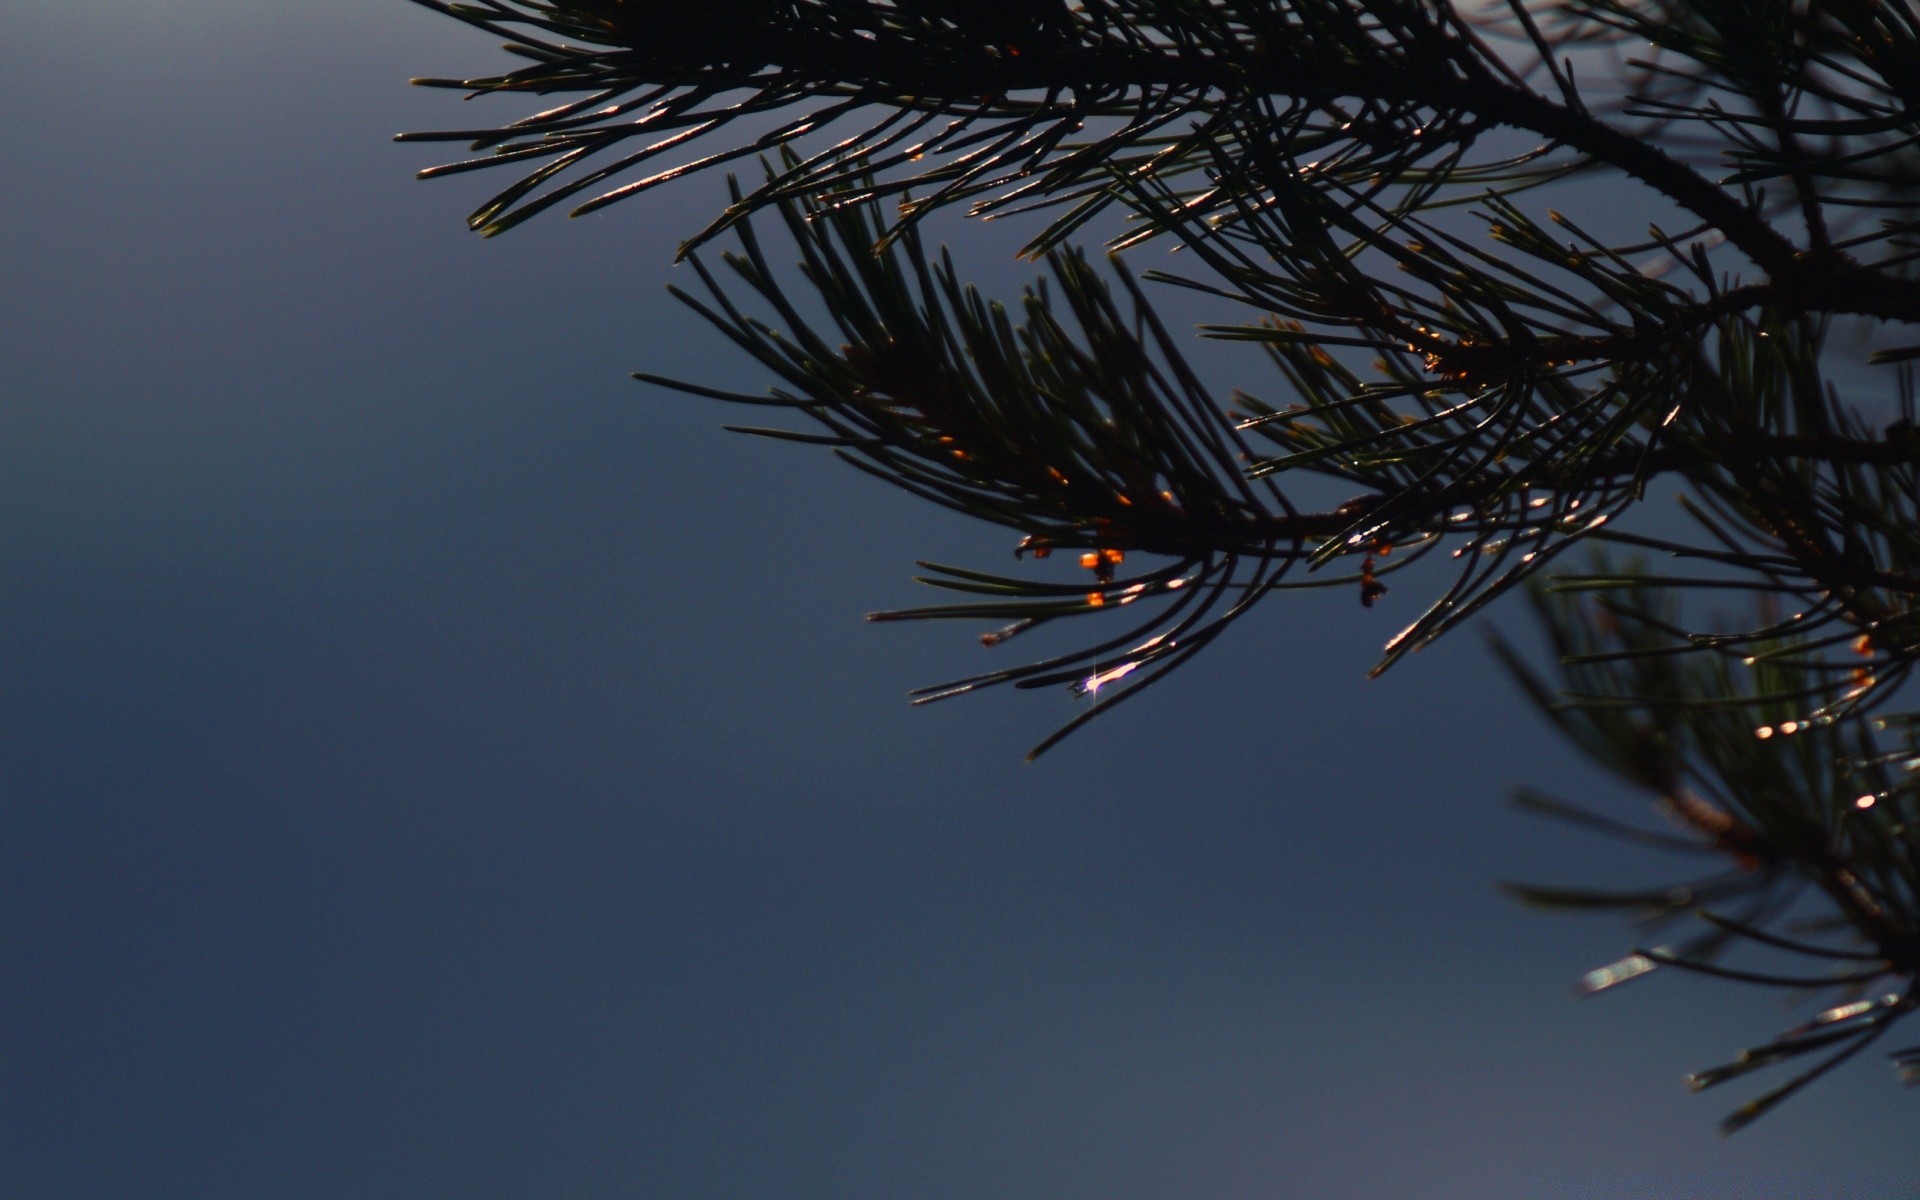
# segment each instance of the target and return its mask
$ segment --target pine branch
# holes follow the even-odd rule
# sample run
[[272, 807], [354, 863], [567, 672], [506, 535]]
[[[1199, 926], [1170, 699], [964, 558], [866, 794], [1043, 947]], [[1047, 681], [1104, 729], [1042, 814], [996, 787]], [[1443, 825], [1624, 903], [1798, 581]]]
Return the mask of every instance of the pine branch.
[[[1355, 102], [1373, 117], [1347, 122], [1370, 168], [1397, 174], [1451, 142], [1466, 145], [1500, 126], [1534, 133], [1641, 182], [1719, 231], [1803, 311], [1863, 314], [1903, 322], [1920, 320], [1920, 283], [1860, 265], [1826, 245], [1803, 251], [1747, 203], [1631, 131], [1615, 128], [1577, 103], [1545, 97], [1502, 73], [1492, 54], [1458, 33], [1464, 25], [1447, 6], [1385, 2], [1370, 6], [1386, 29], [1331, 22], [1349, 7], [1334, 1], [1290, 10], [1263, 4], [1196, 6], [1167, 3], [1095, 3], [1077, 18], [1044, 4], [1005, 7], [1042, 16], [999, 31], [1028, 45], [847, 0], [735, 6], [761, 14], [757, 39], [732, 25], [701, 37], [686, 16], [662, 17], [656, 5], [418, 2], [508, 37], [537, 64], [505, 76], [420, 82], [484, 92], [591, 90], [596, 101], [648, 87], [675, 89], [636, 120], [624, 121], [632, 103], [583, 112], [573, 104], [497, 130], [402, 136], [473, 141], [496, 155], [461, 167], [551, 155], [558, 159], [475, 213], [475, 226], [492, 233], [694, 137], [703, 137], [742, 117], [830, 99], [835, 117], [875, 103], [954, 120], [929, 146], [959, 149], [958, 131], [983, 124], [1001, 137], [996, 149], [966, 173], [932, 167], [887, 185], [889, 193], [939, 180], [941, 200], [968, 199], [1049, 168], [1049, 192], [1099, 177], [1103, 163], [1167, 121], [1136, 119], [1157, 104], [1183, 115], [1215, 119], [1268, 111], [1327, 110]], [[687, 131], [538, 199], [526, 198], [555, 166], [676, 127]], [[778, 195], [819, 188], [836, 177], [831, 159], [763, 190], [695, 239], [696, 243]], [[1061, 150], [1061, 138], [1100, 118], [1129, 118], [1129, 126], [1098, 141], [1098, 156]], [[811, 133], [823, 123], [810, 117], [708, 161], [718, 163]], [[1177, 143], [1141, 160], [1141, 169], [1172, 174], [1190, 151]], [[679, 176], [683, 167], [599, 196], [584, 211]], [[708, 98], [739, 88], [757, 88], [753, 98], [717, 108], [699, 107]], [[838, 154], [870, 153], [877, 127], [836, 147]], [[1130, 37], [1115, 36], [1123, 21], [1146, 27]]]
[[[812, 426], [745, 431], [821, 446], [903, 491], [1017, 532], [1016, 557], [1074, 551], [1088, 576], [1076, 581], [927, 564], [923, 582], [969, 599], [874, 618], [990, 620], [989, 647], [1051, 622], [1131, 616], [1090, 646], [922, 690], [920, 703], [995, 686], [1068, 687], [1094, 701], [1034, 753], [1178, 667], [1276, 591], [1347, 587], [1370, 609], [1451, 553], [1455, 574], [1388, 645], [1376, 672], [1526, 584], [1562, 666], [1557, 687], [1497, 646], [1539, 708], [1591, 756], [1650, 795], [1679, 831], [1667, 835], [1536, 795], [1529, 806], [1614, 837], [1720, 859], [1722, 870], [1651, 891], [1515, 888], [1532, 903], [1623, 908], [1655, 922], [1698, 912], [1712, 928], [1677, 947], [1649, 948], [1588, 976], [1594, 991], [1670, 966], [1759, 984], [1896, 988], [1880, 1001], [1851, 1001], [1695, 1080], [1711, 1084], [1818, 1050], [1830, 1055], [1729, 1118], [1735, 1129], [1873, 1042], [1912, 1010], [1920, 961], [1920, 713], [1890, 711], [1920, 661], [1920, 345], [1877, 350], [1900, 415], [1878, 428], [1834, 386], [1832, 322], [1885, 332], [1920, 323], [1920, 19], [1901, 5], [1720, 0], [1571, 0], [1467, 15], [1443, 0], [1008, 0], [718, 0], [699, 6], [627, 0], [415, 0], [507, 40], [518, 70], [429, 85], [571, 98], [499, 126], [404, 137], [471, 142], [477, 156], [425, 176], [513, 165], [527, 172], [468, 219], [489, 236], [560, 204], [580, 214], [748, 157], [772, 165], [684, 248], [705, 294], [679, 294], [781, 383], [765, 397], [640, 376], [693, 394], [794, 412]], [[1162, 238], [1189, 252], [1190, 273], [1144, 276], [1243, 305], [1249, 319], [1201, 332], [1263, 351], [1286, 398], [1211, 396], [1124, 265], [1110, 286], [1069, 242], [1105, 215], [1124, 219], [1114, 252]], [[982, 297], [919, 241], [918, 222], [955, 203], [974, 216], [1048, 218], [1024, 250], [1051, 273], [1009, 307]], [[1671, 206], [1686, 230], [1607, 239], [1560, 210], [1536, 219], [1523, 203], [1624, 180]], [[755, 227], [767, 215], [782, 222], [828, 323], [809, 323]], [[1692, 533], [1628, 529], [1625, 517], [1659, 487], [1678, 490]], [[1745, 624], [1689, 623], [1677, 598], [1688, 591], [1751, 597]], [[1567, 47], [1633, 45], [1622, 80], [1577, 81]], [[1721, 962], [1740, 947], [1840, 961], [1833, 976]], [[1668, 563], [1557, 568], [1578, 541], [1630, 547]], [[725, 233], [738, 241], [723, 279], [693, 251]], [[1809, 909], [1843, 947], [1797, 937]]]

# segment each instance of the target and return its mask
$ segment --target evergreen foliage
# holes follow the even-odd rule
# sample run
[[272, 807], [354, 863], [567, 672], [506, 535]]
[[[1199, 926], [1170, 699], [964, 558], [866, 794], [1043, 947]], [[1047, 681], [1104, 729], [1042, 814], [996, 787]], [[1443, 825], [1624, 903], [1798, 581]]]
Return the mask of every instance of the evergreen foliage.
[[[1522, 804], [1603, 833], [1703, 860], [1704, 875], [1648, 892], [1516, 887], [1536, 904], [1613, 907], [1685, 932], [1587, 976], [1592, 991], [1670, 967], [1804, 992], [1822, 1007], [1808, 1022], [1691, 1081], [1702, 1088], [1793, 1059], [1802, 1069], [1728, 1118], [1730, 1131], [1871, 1045], [1920, 1005], [1920, 713], [1900, 710], [1920, 646], [1920, 435], [1912, 372], [1920, 310], [1920, 19], [1911, 4], [1856, 0], [1272, 0], [416, 0], [505, 39], [517, 70], [430, 86], [563, 97], [558, 106], [494, 127], [405, 136], [470, 142], [477, 156], [423, 174], [509, 167], [523, 173], [468, 218], [490, 236], [559, 204], [585, 213], [715, 165], [758, 159], [762, 173], [685, 246], [705, 293], [682, 297], [781, 381], [763, 397], [644, 377], [698, 394], [794, 412], [809, 426], [752, 431], [816, 443], [910, 493], [1013, 530], [1022, 555], [1078, 554], [1086, 577], [931, 566], [925, 581], [970, 599], [877, 618], [982, 618], [993, 646], [1045, 622], [1088, 623], [1090, 646], [924, 691], [926, 701], [995, 685], [1072, 687], [1092, 701], [1034, 752], [1175, 668], [1275, 591], [1347, 587], [1364, 606], [1430, 592], [1386, 649], [1379, 671], [1522, 584], [1559, 657], [1558, 679], [1540, 677], [1504, 642], [1495, 647], [1539, 705], [1590, 757], [1652, 798], [1671, 824], [1645, 827], [1527, 792]], [[1257, 345], [1276, 368], [1269, 395], [1212, 396], [1118, 258], [1107, 280], [1071, 239], [1097, 228], [1115, 252], [1155, 241], [1184, 249], [1189, 272], [1144, 277], [1233, 301], [1248, 318], [1201, 334]], [[921, 242], [920, 219], [954, 205], [979, 218], [1031, 214], [1047, 277], [1010, 308], [983, 298]], [[755, 221], [772, 215], [800, 253], [798, 277], [775, 267]], [[1630, 189], [1658, 223], [1623, 233], [1609, 199]], [[1678, 500], [1686, 522], [1640, 514], [1648, 496]], [[694, 252], [723, 236], [735, 244], [716, 273]], [[1920, 1080], [1920, 1047], [1893, 1054], [1908, 1082]]]

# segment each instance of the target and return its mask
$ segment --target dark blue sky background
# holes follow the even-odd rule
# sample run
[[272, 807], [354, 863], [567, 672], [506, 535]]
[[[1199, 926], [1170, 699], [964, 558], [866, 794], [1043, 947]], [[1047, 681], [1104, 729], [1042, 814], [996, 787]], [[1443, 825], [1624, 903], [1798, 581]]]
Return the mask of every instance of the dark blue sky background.
[[[399, 1], [0, 4], [0, 895], [0, 1193], [25, 1199], [148, 1197], [1121, 1198], [1915, 1195], [1916, 1098], [1866, 1060], [1731, 1143], [1712, 1130], [1737, 1095], [1689, 1097], [1680, 1077], [1776, 1031], [1787, 1018], [1772, 996], [1664, 977], [1578, 1004], [1569, 981], [1632, 943], [1624, 927], [1525, 913], [1493, 891], [1498, 877], [1613, 881], [1646, 865], [1510, 813], [1500, 800], [1520, 780], [1604, 795], [1490, 670], [1470, 632], [1368, 685], [1361, 675], [1412, 599], [1365, 614], [1347, 593], [1275, 602], [1202, 660], [1029, 767], [1020, 752], [1073, 708], [1065, 695], [997, 695], [914, 711], [903, 693], [985, 662], [970, 629], [863, 625], [863, 611], [925, 600], [907, 580], [916, 557], [994, 565], [1012, 539], [941, 514], [803, 449], [722, 434], [734, 413], [627, 381], [637, 367], [756, 391], [766, 383], [664, 295], [672, 246], [714, 207], [718, 181], [482, 243], [458, 221], [492, 179], [413, 184], [433, 152], [389, 144], [392, 132], [506, 116], [403, 83], [501, 62], [488, 40]], [[983, 252], [976, 275], [1011, 291], [1020, 276]], [[1215, 364], [1228, 378], [1270, 387], [1257, 362]]]

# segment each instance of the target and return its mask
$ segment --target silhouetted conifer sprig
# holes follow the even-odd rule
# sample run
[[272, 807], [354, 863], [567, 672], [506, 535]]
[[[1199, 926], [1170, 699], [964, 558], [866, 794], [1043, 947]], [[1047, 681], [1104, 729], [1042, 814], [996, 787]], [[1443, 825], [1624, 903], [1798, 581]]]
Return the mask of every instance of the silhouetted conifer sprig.
[[[726, 398], [796, 408], [826, 427], [825, 435], [757, 427], [746, 432], [829, 444], [855, 465], [925, 499], [1020, 532], [1019, 554], [1076, 553], [1092, 577], [1068, 584], [939, 566], [923, 582], [992, 599], [875, 615], [875, 619], [966, 618], [1009, 622], [983, 637], [990, 646], [1059, 617], [1112, 614], [1132, 625], [1135, 604], [1156, 614], [1128, 632], [1077, 652], [922, 690], [922, 700], [940, 699], [1001, 682], [1027, 687], [1066, 683], [1095, 702], [1033, 753], [1193, 655], [1271, 590], [1300, 584], [1288, 572], [1316, 555], [1347, 554], [1368, 559], [1361, 569], [1315, 577], [1312, 585], [1357, 587], [1368, 604], [1386, 588], [1378, 579], [1417, 560], [1463, 527], [1434, 506], [1393, 524], [1391, 543], [1404, 549], [1391, 565], [1372, 561], [1390, 547], [1387, 535], [1349, 544], [1378, 493], [1363, 490], [1347, 505], [1304, 511], [1271, 479], [1248, 479], [1252, 448], [1194, 374], [1132, 277], [1120, 271], [1125, 308], [1077, 252], [1051, 253], [1052, 279], [1028, 290], [1017, 318], [959, 282], [950, 257], [931, 262], [914, 230], [873, 254], [880, 219], [873, 202], [849, 207], [833, 194], [782, 204], [781, 215], [802, 259], [801, 274], [837, 326], [832, 337], [814, 329], [789, 298], [750, 221], [737, 227], [742, 250], [725, 261], [783, 328], [745, 312], [696, 254], [692, 260], [708, 296], [679, 295], [790, 386], [772, 396]], [[1366, 487], [1372, 469], [1337, 451], [1304, 471]], [[1152, 569], [1121, 573], [1128, 556], [1161, 559]], [[709, 395], [699, 386], [642, 375], [642, 379]]]
[[[1821, 1058], [1735, 1111], [1722, 1126], [1734, 1132], [1813, 1080], [1875, 1043], [1920, 1004], [1920, 742], [1910, 719], [1881, 724], [1805, 714], [1807, 700], [1856, 686], [1871, 647], [1814, 636], [1818, 620], [1804, 611], [1784, 615], [1774, 597], [1763, 598], [1748, 630], [1710, 635], [1683, 625], [1675, 590], [1648, 582], [1641, 565], [1610, 569], [1603, 561], [1589, 577], [1565, 577], [1530, 593], [1562, 666], [1558, 687], [1539, 676], [1510, 644], [1496, 639], [1495, 650], [1536, 702], [1591, 759], [1653, 800], [1668, 826], [1648, 828], [1529, 791], [1518, 797], [1523, 806], [1627, 842], [1706, 860], [1716, 867], [1666, 886], [1619, 891], [1513, 885], [1522, 900], [1549, 907], [1623, 909], [1654, 930], [1691, 916], [1705, 926], [1676, 944], [1643, 948], [1584, 977], [1581, 990], [1596, 993], [1668, 967], [1789, 990], [1825, 1008], [1811, 1020], [1690, 1079], [1698, 1090], [1810, 1054]], [[1920, 1053], [1916, 1046], [1893, 1054], [1903, 1068]], [[1760, 962], [1729, 961], [1739, 949]]]
[[1778, 184], [1778, 208], [1797, 211], [1813, 248], [1831, 248], [1831, 223], [1855, 226], [1878, 210], [1896, 219], [1913, 211], [1912, 189], [1920, 177], [1920, 149], [1912, 116], [1920, 103], [1920, 17], [1911, 6], [1860, 0], [1808, 4], [1634, 0], [1567, 0], [1554, 14], [1565, 26], [1639, 49], [1624, 113], [1658, 122], [1671, 133], [1689, 129], [1706, 136], [1675, 140], [1676, 148], [1707, 169], [1721, 173], [1722, 185]]
[[[1295, 324], [1222, 328], [1221, 336], [1264, 341], [1303, 402], [1281, 411], [1243, 393], [1239, 423], [1197, 381], [1136, 284], [1122, 272], [1131, 312], [1123, 312], [1081, 257], [1054, 253], [1054, 282], [1075, 320], [1070, 332], [1044, 288], [1029, 293], [1019, 322], [959, 283], [949, 260], [931, 264], [913, 232], [874, 255], [878, 205], [847, 206], [833, 192], [781, 208], [802, 260], [801, 275], [839, 328], [827, 337], [804, 320], [749, 222], [738, 227], [743, 252], [727, 261], [785, 328], [778, 330], [741, 310], [695, 256], [709, 298], [684, 297], [794, 388], [774, 398], [823, 422], [844, 457], [910, 492], [1019, 531], [1033, 548], [1083, 551], [1101, 573], [1106, 552], [1171, 558], [1149, 579], [1087, 587], [970, 576], [961, 590], [994, 589], [1000, 600], [889, 616], [1008, 618], [1021, 630], [1043, 620], [1099, 613], [1177, 592], [1203, 612], [1231, 592], [1224, 616], [1176, 635], [1153, 625], [1136, 645], [1090, 649], [1072, 683], [1093, 692], [1150, 663], [1169, 667], [1189, 656], [1268, 591], [1299, 586], [1354, 586], [1369, 606], [1386, 590], [1379, 578], [1451, 543], [1462, 566], [1456, 584], [1389, 649], [1389, 658], [1428, 640], [1626, 506], [1648, 468], [1646, 446], [1614, 426], [1648, 424], [1649, 410], [1627, 409], [1608, 388], [1588, 397], [1560, 371], [1540, 379], [1501, 368], [1435, 381], [1419, 358], [1382, 344], [1398, 377], [1368, 385]], [[1051, 660], [1040, 668], [1000, 671], [929, 692], [942, 697], [991, 682], [1059, 682], [1067, 662]], [[1311, 507], [1284, 488], [1304, 478], [1346, 490], [1340, 502]], [[1294, 577], [1287, 572], [1340, 557], [1366, 560], [1358, 570]], [[1304, 271], [1332, 272], [1349, 260], [1330, 244]], [[1104, 697], [1084, 717], [1161, 674], [1158, 670]], [[1314, 286], [1324, 293], [1365, 284], [1326, 279]], [[1585, 453], [1595, 443], [1614, 447], [1604, 458]]]
[[[744, 0], [691, 7], [636, 0], [486, 0], [476, 4], [419, 1], [502, 36], [530, 65], [499, 76], [420, 82], [474, 92], [585, 93], [581, 98], [498, 128], [405, 136], [470, 142], [486, 156], [436, 169], [433, 175], [505, 163], [540, 164], [471, 215], [473, 227], [495, 234], [552, 205], [581, 199], [574, 212], [590, 211], [696, 169], [839, 129], [818, 149], [726, 213], [696, 243], [761, 204], [845, 182], [848, 158], [879, 176], [873, 194], [923, 193], [903, 219], [955, 201], [973, 201], [981, 213], [1032, 205], [1068, 209], [1034, 244], [1035, 253], [1057, 243], [1111, 201], [1111, 175], [1133, 171], [1166, 180], [1193, 174], [1237, 124], [1339, 157], [1324, 168], [1351, 178], [1392, 178], [1470, 146], [1494, 123], [1434, 105], [1419, 80], [1445, 90], [1505, 77], [1465, 24], [1409, 0], [1377, 3], [1378, 17], [1339, 0], [1290, 6], [1193, 4], [1178, 0], [1098, 0], [1070, 8], [1059, 0], [977, 0], [968, 4], [872, 3], [867, 0]], [[663, 156], [769, 113], [792, 114], [695, 161], [653, 171]], [[1351, 111], [1332, 101], [1363, 83], [1371, 95]]]
[[[482, 91], [586, 91], [587, 98], [504, 128], [424, 136], [466, 138], [493, 155], [447, 169], [540, 159], [551, 160], [473, 215], [476, 226], [495, 232], [547, 205], [573, 197], [742, 118], [821, 101], [825, 105], [707, 161], [784, 143], [849, 117], [855, 132], [755, 196], [758, 203], [795, 190], [817, 190], [836, 179], [840, 156], [859, 152], [875, 170], [899, 170], [886, 189], [938, 183], [914, 211], [1010, 187], [1000, 202], [1080, 203], [1075, 222], [1103, 203], [1107, 172], [1119, 164], [1171, 178], [1218, 134], [1211, 126], [1241, 109], [1260, 109], [1268, 127], [1303, 142], [1414, 145], [1413, 126], [1395, 127], [1406, 114], [1390, 107], [1335, 121], [1309, 103], [1275, 104], [1247, 88], [1218, 89], [1255, 59], [1283, 62], [1223, 11], [1195, 5], [1098, 5], [1075, 13], [1058, 4], [1026, 2], [896, 5], [839, 2], [753, 3], [689, 7], [636, 3], [435, 5], [509, 37], [534, 65], [501, 77], [437, 82]], [[1349, 19], [1288, 38], [1338, 49], [1339, 57], [1379, 61], [1386, 52]], [[651, 143], [625, 158], [586, 172], [585, 162], [634, 138]], [[593, 197], [590, 208], [662, 181], [657, 175]], [[878, 103], [895, 110], [869, 124], [865, 106]], [[569, 172], [570, 179], [535, 197], [534, 189]], [[1213, 115], [1196, 130], [1181, 126], [1203, 111]], [[1436, 129], [1419, 131], [1430, 146], [1445, 145]], [[1239, 51], [1220, 57], [1223, 36]], [[1430, 32], [1424, 50], [1441, 48]]]
[[[578, 93], [580, 98], [500, 127], [406, 136], [466, 141], [489, 153], [439, 172], [518, 162], [540, 164], [472, 215], [475, 228], [495, 233], [549, 206], [583, 196], [586, 211], [712, 164], [810, 138], [818, 149], [708, 227], [705, 238], [762, 203], [844, 182], [847, 158], [859, 156], [887, 194], [920, 190], [908, 219], [944, 203], [1069, 205], [1035, 245], [1052, 245], [1112, 199], [1115, 173], [1169, 181], [1193, 176], [1223, 148], [1236, 160], [1287, 147], [1323, 180], [1383, 190], [1519, 184], [1596, 165], [1629, 175], [1706, 224], [1806, 307], [1908, 319], [1920, 290], [1897, 273], [1866, 268], [1813, 230], [1810, 256], [1766, 219], [1764, 197], [1740, 176], [1731, 192], [1646, 138], [1597, 118], [1543, 38], [1540, 59], [1557, 84], [1545, 95], [1448, 2], [1393, 0], [994, 0], [963, 5], [862, 0], [736, 0], [692, 7], [647, 0], [417, 0], [503, 37], [530, 65], [498, 76], [420, 82], [481, 92]], [[1710, 94], [1663, 102], [1664, 121], [1696, 120], [1746, 154], [1755, 129], [1790, 148], [1811, 219], [1826, 207], [1909, 203], [1875, 199], [1888, 181], [1858, 165], [1912, 142], [1910, 82], [1920, 58], [1912, 22], [1873, 4], [1850, 24], [1819, 6], [1710, 0], [1623, 3], [1561, 6], [1562, 35], [1668, 31], [1661, 48], [1693, 65], [1676, 73]], [[1804, 100], [1850, 114], [1811, 155], [1798, 105]], [[1198, 219], [1230, 201], [1245, 172], [1188, 189], [1189, 217]], [[1509, 144], [1469, 160], [1495, 130], [1546, 139], [1518, 155]], [[665, 156], [718, 137], [720, 150], [656, 170]], [[1719, 91], [1751, 88], [1753, 113], [1726, 110]], [[726, 136], [742, 120], [752, 136]]]
[[[501, 125], [411, 137], [470, 141], [477, 156], [426, 175], [504, 166], [525, 172], [469, 218], [490, 235], [558, 204], [587, 212], [701, 170], [752, 157], [775, 164], [686, 245], [736, 236], [725, 279], [693, 257], [706, 294], [684, 297], [783, 381], [770, 397], [681, 389], [797, 411], [816, 427], [752, 432], [818, 443], [908, 492], [1016, 531], [1021, 554], [1076, 553], [1089, 575], [1061, 582], [1027, 566], [992, 572], [930, 565], [926, 581], [970, 600], [881, 616], [988, 619], [987, 645], [1065, 618], [1111, 627], [1084, 649], [926, 689], [925, 700], [1004, 683], [1094, 696], [1070, 728], [1172, 670], [1276, 590], [1341, 585], [1374, 607], [1396, 571], [1393, 606], [1428, 588], [1425, 604], [1388, 643], [1381, 668], [1546, 572], [1578, 540], [1634, 548], [1642, 565], [1557, 578], [1587, 597], [1536, 606], [1566, 663], [1566, 697], [1531, 679], [1534, 697], [1590, 752], [1661, 799], [1716, 870], [1681, 886], [1604, 899], [1660, 917], [1703, 911], [1710, 929], [1675, 948], [1650, 948], [1595, 978], [1621, 979], [1666, 963], [1764, 982], [1806, 975], [1719, 966], [1735, 944], [1833, 956], [1840, 986], [1891, 986], [1890, 1000], [1854, 999], [1703, 1081], [1814, 1053], [1855, 1054], [1913, 1007], [1915, 714], [1892, 711], [1920, 655], [1920, 434], [1912, 387], [1920, 282], [1920, 19], [1909, 6], [1858, 0], [1515, 0], [1464, 11], [1446, 0], [723, 0], [416, 0], [507, 39], [519, 70], [433, 85], [561, 97], [560, 105]], [[1069, 241], [1098, 227], [1112, 248], [1178, 246], [1188, 269], [1142, 276], [1235, 302], [1247, 315], [1201, 333], [1263, 350], [1276, 372], [1223, 402], [1201, 386], [1130, 273], [1110, 287]], [[1010, 312], [978, 295], [917, 234], [920, 218], [948, 204], [976, 216], [1040, 215], [1027, 250], [1052, 272]], [[1754, 597], [1747, 626], [1682, 624], [1675, 596]], [[754, 216], [778, 214], [802, 259], [796, 286], [759, 241]], [[1680, 497], [1690, 530], [1627, 520], [1648, 492]], [[1609, 209], [1630, 187], [1661, 212], [1652, 228], [1623, 234]], [[1789, 926], [1820, 904], [1848, 950]], [[1581, 821], [1654, 844], [1675, 839], [1588, 813]], [[1743, 1110], [1751, 1118], [1823, 1067]]]

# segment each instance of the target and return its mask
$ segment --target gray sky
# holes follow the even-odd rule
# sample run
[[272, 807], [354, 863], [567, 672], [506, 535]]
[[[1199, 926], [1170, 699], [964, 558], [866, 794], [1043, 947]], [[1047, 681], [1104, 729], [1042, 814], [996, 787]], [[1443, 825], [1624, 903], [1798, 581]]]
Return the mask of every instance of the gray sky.
[[[391, 133], [507, 115], [404, 86], [408, 75], [473, 73], [501, 61], [486, 39], [399, 1], [0, 4], [0, 162], [0, 1121], [0, 1194], [27, 1197], [1091, 1197], [1912, 1196], [1915, 1099], [1869, 1058], [1729, 1143], [1712, 1131], [1741, 1093], [1689, 1097], [1680, 1078], [1775, 1032], [1788, 1018], [1771, 995], [1665, 977], [1576, 1004], [1569, 981], [1632, 944], [1625, 927], [1524, 913], [1493, 891], [1499, 877], [1608, 882], [1660, 868], [1509, 813], [1501, 798], [1517, 782], [1606, 797], [1494, 675], [1468, 633], [1367, 685], [1362, 673], [1411, 600], [1364, 613], [1347, 593], [1275, 603], [1171, 681], [1026, 767], [1023, 749], [1074, 710], [1065, 695], [998, 695], [910, 710], [903, 693], [988, 662], [968, 628], [863, 625], [863, 611], [926, 601], [908, 581], [914, 557], [995, 566], [1011, 545], [806, 451], [720, 433], [739, 414], [630, 383], [635, 368], [756, 391], [766, 383], [664, 295], [672, 245], [714, 207], [718, 181], [482, 243], [459, 223], [491, 179], [414, 184], [433, 151], [391, 145]], [[986, 259], [974, 274], [1011, 292], [1020, 274]], [[1210, 369], [1270, 387], [1255, 360]]]

